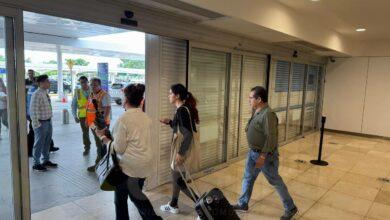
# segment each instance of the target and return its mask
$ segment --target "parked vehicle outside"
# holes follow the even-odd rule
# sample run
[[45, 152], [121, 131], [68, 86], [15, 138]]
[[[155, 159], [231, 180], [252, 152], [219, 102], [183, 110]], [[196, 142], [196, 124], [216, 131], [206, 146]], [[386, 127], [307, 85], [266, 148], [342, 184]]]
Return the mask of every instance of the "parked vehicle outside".
[[[58, 82], [59, 81], [50, 79], [50, 87], [49, 92], [52, 93], [58, 93]], [[63, 82], [63, 88], [64, 92], [68, 93], [68, 94], [72, 92], [71, 85], [65, 82]]]
[[109, 94], [111, 98], [111, 100], [115, 102], [116, 104], [121, 105], [122, 105], [122, 103], [123, 89], [125, 88], [125, 84], [123, 83], [113, 83], [109, 88]]

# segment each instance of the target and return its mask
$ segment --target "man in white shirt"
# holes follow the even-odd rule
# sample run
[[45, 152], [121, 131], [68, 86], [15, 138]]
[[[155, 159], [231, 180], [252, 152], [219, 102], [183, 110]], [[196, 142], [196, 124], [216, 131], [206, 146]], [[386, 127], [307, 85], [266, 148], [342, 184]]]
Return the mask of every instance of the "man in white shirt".
[[[33, 152], [34, 163], [33, 170], [38, 171], [46, 171], [47, 167], [52, 168], [56, 168], [58, 165], [50, 161], [50, 143], [52, 136], [52, 124], [51, 119], [53, 115], [50, 97], [48, 94], [48, 90], [50, 87], [50, 82], [47, 75], [42, 75], [37, 77], [37, 80], [39, 88], [34, 92], [31, 99], [30, 108], [30, 115], [35, 135], [35, 139], [34, 143]], [[43, 158], [43, 164], [40, 160], [42, 154]]]

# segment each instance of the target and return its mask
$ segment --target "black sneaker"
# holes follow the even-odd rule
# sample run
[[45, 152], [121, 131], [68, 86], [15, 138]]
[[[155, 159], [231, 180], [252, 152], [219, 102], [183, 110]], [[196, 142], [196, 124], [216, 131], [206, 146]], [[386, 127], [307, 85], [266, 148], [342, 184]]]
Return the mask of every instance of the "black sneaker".
[[293, 209], [289, 211], [284, 213], [284, 215], [280, 217], [280, 220], [291, 220], [298, 212], [298, 210], [296, 206], [294, 209], [293, 207]]
[[42, 164], [44, 167], [54, 168], [57, 168], [58, 166], [58, 164], [54, 163], [51, 162], [51, 161], [47, 161]]
[[43, 172], [47, 171], [47, 168], [40, 164], [36, 164], [38, 165], [34, 165], [33, 168], [34, 171]]
[[88, 155], [90, 150], [84, 150], [83, 155], [84, 156]]
[[87, 168], [87, 171], [90, 172], [95, 172], [95, 165], [93, 166], [91, 166]]
[[59, 150], [59, 147], [54, 147], [54, 146], [50, 148], [50, 152], [55, 152]]
[[249, 206], [243, 206], [239, 204], [235, 204], [237, 205], [233, 205], [233, 209], [238, 212], [247, 212], [249, 208], [247, 207]]

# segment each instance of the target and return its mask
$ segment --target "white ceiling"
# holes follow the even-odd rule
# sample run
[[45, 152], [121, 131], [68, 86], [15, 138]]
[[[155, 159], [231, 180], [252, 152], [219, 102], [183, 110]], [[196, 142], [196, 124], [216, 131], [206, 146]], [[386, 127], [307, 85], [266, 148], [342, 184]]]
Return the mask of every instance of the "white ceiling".
[[[304, 15], [310, 16], [313, 19], [347, 37], [356, 40], [390, 40], [390, 29], [388, 23], [390, 20], [390, 0], [320, 0], [316, 2], [308, 0], [277, 0], [281, 3], [291, 8]], [[355, 28], [363, 27], [367, 29], [365, 32], [356, 32]]]
[[24, 28], [25, 32], [45, 35], [66, 37], [71, 38], [79, 38], [110, 34], [126, 32], [128, 30], [101, 25], [85, 22], [69, 19], [35, 13], [29, 12], [23, 12]]

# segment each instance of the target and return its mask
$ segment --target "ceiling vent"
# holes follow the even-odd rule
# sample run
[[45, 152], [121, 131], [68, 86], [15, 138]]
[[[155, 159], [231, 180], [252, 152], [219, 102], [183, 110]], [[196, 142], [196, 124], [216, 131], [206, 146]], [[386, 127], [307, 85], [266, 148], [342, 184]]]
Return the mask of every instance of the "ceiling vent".
[[180, 1], [176, 0], [151, 0], [151, 1], [164, 5], [169, 6], [174, 8], [179, 9], [183, 11], [188, 12], [192, 14], [204, 17], [210, 19], [217, 19], [223, 17], [224, 17], [224, 15], [205, 9]]

